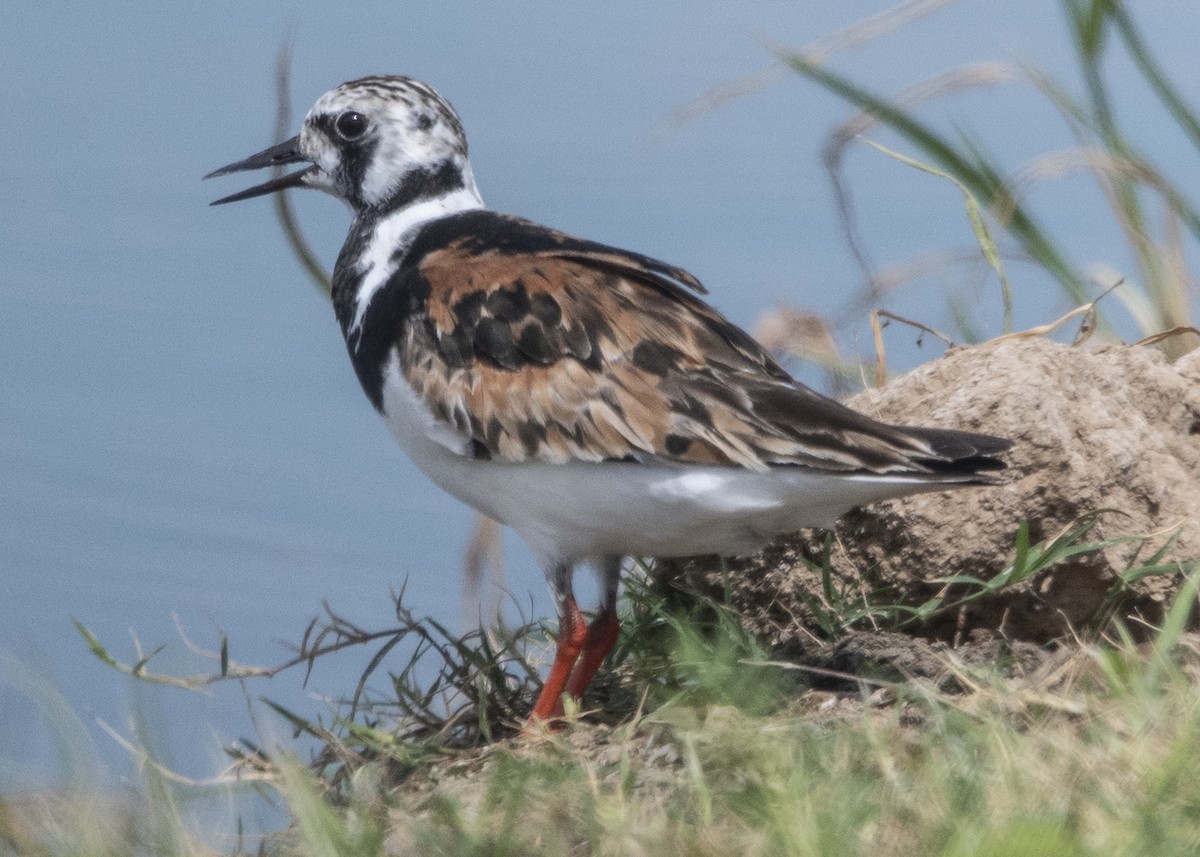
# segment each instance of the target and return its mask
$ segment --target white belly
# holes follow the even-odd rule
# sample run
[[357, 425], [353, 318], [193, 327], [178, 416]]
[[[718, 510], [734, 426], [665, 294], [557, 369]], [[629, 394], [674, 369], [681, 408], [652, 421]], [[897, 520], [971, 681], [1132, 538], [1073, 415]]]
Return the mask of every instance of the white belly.
[[464, 443], [451, 427], [438, 422], [404, 381], [395, 358], [385, 373], [383, 403], [386, 423], [409, 457], [441, 488], [481, 512], [513, 528], [543, 561], [575, 562], [611, 554], [656, 557], [712, 553], [730, 555], [749, 552], [779, 534], [807, 527], [830, 527], [845, 511], [868, 502], [942, 487], [903, 477], [846, 477], [792, 466], [758, 473], [740, 468], [618, 462], [552, 464], [499, 462], [473, 459], [461, 453]]

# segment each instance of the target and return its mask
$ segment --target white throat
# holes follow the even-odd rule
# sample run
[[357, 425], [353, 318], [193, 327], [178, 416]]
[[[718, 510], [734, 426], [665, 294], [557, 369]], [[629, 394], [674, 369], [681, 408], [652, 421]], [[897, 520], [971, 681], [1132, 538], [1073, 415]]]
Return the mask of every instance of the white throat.
[[365, 252], [357, 262], [362, 275], [355, 299], [355, 314], [346, 336], [359, 332], [366, 311], [374, 295], [388, 280], [419, 230], [428, 223], [454, 213], [485, 207], [468, 166], [464, 172], [464, 187], [438, 197], [418, 202], [385, 216], [375, 224]]

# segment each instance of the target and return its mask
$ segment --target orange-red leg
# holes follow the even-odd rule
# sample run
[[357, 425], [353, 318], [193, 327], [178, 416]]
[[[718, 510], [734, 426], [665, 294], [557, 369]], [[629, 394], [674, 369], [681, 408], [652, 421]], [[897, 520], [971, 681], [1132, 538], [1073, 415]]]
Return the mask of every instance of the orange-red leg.
[[563, 715], [562, 696], [564, 692], [578, 700], [617, 641], [619, 626], [616, 613], [616, 601], [620, 570], [620, 556], [602, 557], [597, 567], [602, 588], [601, 609], [590, 625], [586, 624], [572, 593], [572, 564], [560, 563], [548, 569], [547, 578], [558, 605], [559, 619], [559, 634], [554, 661], [529, 718], [530, 723], [555, 720]]
[[572, 697], [577, 699], [581, 697], [601, 665], [615, 644], [619, 634], [619, 623], [614, 610], [602, 609], [589, 625], [580, 656], [571, 673], [566, 685], [566, 692]]
[[548, 720], [562, 713], [561, 697], [587, 639], [589, 635], [589, 629], [573, 597], [568, 595], [565, 599], [561, 610], [559, 632], [556, 649], [556, 655], [546, 680], [530, 715], [530, 721], [535, 722]]

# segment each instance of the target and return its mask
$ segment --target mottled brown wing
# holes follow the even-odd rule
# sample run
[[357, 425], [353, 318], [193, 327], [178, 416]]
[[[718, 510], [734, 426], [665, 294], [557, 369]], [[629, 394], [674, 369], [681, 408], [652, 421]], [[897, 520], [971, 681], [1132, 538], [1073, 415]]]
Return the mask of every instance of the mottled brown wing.
[[753, 339], [679, 285], [699, 286], [688, 274], [620, 251], [547, 248], [539, 252], [489, 252], [460, 239], [423, 255], [417, 271], [428, 291], [427, 316], [406, 321], [403, 362], [409, 383], [440, 417], [471, 437], [474, 454], [498, 460], [551, 462], [655, 459], [691, 464], [733, 465], [760, 470], [774, 464], [800, 464], [828, 471], [925, 471], [921, 458], [941, 459], [928, 439], [878, 423], [796, 383]]

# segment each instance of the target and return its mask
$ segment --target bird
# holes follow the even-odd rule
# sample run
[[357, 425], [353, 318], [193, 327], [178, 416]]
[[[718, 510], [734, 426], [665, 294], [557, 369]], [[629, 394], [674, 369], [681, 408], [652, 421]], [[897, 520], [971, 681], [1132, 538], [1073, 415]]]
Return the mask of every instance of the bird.
[[[749, 553], [782, 533], [834, 525], [839, 515], [867, 503], [922, 492], [996, 483], [1011, 440], [979, 433], [883, 423], [813, 391], [792, 377], [767, 350], [703, 299], [706, 288], [689, 272], [648, 256], [584, 239], [485, 206], [472, 171], [463, 124], [451, 104], [426, 83], [405, 76], [367, 76], [340, 84], [316, 100], [296, 136], [204, 177], [303, 163], [304, 167], [212, 202], [217, 206], [294, 188], [318, 189], [343, 200], [352, 222], [332, 275], [332, 303], [357, 377], [368, 399], [408, 456], [439, 488], [519, 533], [544, 570], [559, 619], [555, 655], [527, 722], [561, 724], [564, 696], [580, 698], [618, 639], [617, 599], [623, 558]], [[589, 624], [573, 596], [574, 571], [586, 563], [598, 574], [600, 602]]]

